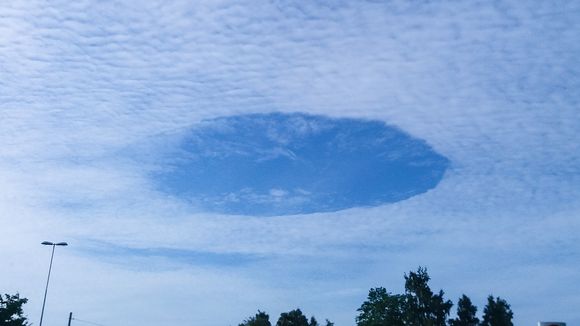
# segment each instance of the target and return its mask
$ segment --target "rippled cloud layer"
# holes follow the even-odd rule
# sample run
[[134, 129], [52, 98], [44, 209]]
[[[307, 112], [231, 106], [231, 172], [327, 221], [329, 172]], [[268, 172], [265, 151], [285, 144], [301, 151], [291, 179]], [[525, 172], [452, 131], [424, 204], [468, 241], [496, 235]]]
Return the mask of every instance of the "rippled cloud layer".
[[[516, 313], [516, 325], [534, 324], [541, 319], [562, 319], [571, 325], [579, 324], [580, 262], [580, 112], [580, 7], [571, 1], [339, 1], [331, 4], [314, 1], [59, 1], [32, 0], [0, 2], [0, 261], [4, 292], [19, 292], [30, 299], [28, 310], [32, 321], [39, 310], [48, 255], [38, 244], [44, 240], [67, 241], [72, 245], [57, 252], [45, 322], [58, 325], [73, 310], [78, 317], [105, 325], [236, 324], [259, 308], [273, 315], [295, 307], [342, 325], [350, 325], [369, 288], [380, 284], [397, 293], [402, 274], [423, 264], [429, 267], [436, 288], [443, 288], [452, 300], [466, 292], [480, 308], [490, 292], [507, 298]], [[368, 142], [382, 132], [395, 134], [397, 153], [407, 158], [421, 152], [419, 163], [434, 162], [436, 173], [409, 173], [402, 189], [415, 195], [399, 201], [385, 200], [382, 176], [357, 174], [353, 171], [377, 172], [373, 165], [393, 154], [389, 145], [374, 147]], [[209, 175], [193, 173], [195, 159], [214, 164], [212, 153], [249, 166], [224, 176], [213, 190]], [[291, 134], [301, 129], [288, 121], [299, 119], [337, 126], [325, 135], [338, 141], [318, 140], [313, 132], [285, 140], [283, 131]], [[278, 206], [275, 198], [302, 200], [333, 188], [342, 189], [340, 205], [326, 201], [330, 196], [302, 205]], [[256, 211], [247, 205], [223, 205], [225, 198], [261, 201]], [[197, 177], [201, 187], [182, 192], [178, 180]], [[328, 142], [334, 147], [327, 157], [307, 154]], [[275, 169], [297, 175], [277, 183]], [[276, 161], [289, 167], [271, 165], [263, 176], [255, 170]], [[216, 129], [219, 124], [239, 127], [242, 133]], [[321, 175], [321, 189], [309, 181], [311, 175]], [[356, 140], [351, 148], [337, 140]]]

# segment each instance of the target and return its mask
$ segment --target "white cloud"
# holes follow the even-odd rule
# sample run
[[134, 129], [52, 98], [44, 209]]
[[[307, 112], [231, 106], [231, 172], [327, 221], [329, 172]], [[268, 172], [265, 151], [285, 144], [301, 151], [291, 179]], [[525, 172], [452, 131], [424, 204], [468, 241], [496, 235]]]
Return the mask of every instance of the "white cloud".
[[[239, 322], [259, 307], [275, 313], [300, 305], [307, 312], [350, 324], [369, 286], [402, 284], [402, 273], [421, 264], [429, 265], [435, 283], [456, 297], [464, 290], [481, 304], [486, 290], [508, 298], [515, 310], [517, 324], [533, 323], [547, 315], [580, 323], [580, 316], [572, 309], [580, 304], [577, 272], [580, 198], [579, 51], [580, 11], [568, 2], [463, 3], [359, 2], [327, 7], [317, 4], [201, 2], [53, 2], [31, 1], [1, 5], [0, 42], [0, 245], [0, 260], [8, 262], [0, 272], [11, 293], [18, 290], [31, 299], [29, 315], [36, 322], [47, 256], [37, 242], [54, 239], [98, 240], [135, 248], [160, 247], [212, 252], [262, 255], [270, 259], [244, 271], [184, 265], [163, 258], [119, 264], [75, 250], [75, 243], [57, 256], [53, 295], [48, 310], [52, 321], [72, 310], [104, 324], [144, 325], [182, 316], [177, 321], [209, 325]], [[393, 205], [320, 214], [266, 218], [208, 215], [155, 191], [147, 177], [160, 150], [159, 135], [176, 135], [205, 118], [269, 111], [299, 111], [336, 116], [381, 119], [423, 139], [451, 160], [453, 166], [436, 190]], [[170, 266], [170, 271], [138, 271], [147, 265]], [[330, 274], [327, 264], [341, 271], [328, 281], [320, 280]], [[365, 266], [358, 272], [347, 269], [353, 262]], [[279, 271], [280, 264], [300, 276]], [[155, 146], [136, 146], [151, 141]], [[261, 268], [260, 280], [253, 276]]]

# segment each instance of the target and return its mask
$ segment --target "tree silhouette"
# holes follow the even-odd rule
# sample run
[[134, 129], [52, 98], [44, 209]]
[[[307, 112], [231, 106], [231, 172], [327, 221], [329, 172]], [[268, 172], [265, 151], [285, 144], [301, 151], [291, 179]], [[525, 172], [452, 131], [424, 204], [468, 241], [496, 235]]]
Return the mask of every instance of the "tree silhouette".
[[394, 295], [388, 292], [382, 287], [369, 290], [368, 299], [361, 306], [358, 310], [360, 313], [356, 318], [357, 325], [362, 326], [403, 326], [404, 324], [403, 317], [404, 313], [403, 309], [405, 300], [404, 296], [400, 295]]
[[457, 318], [449, 320], [450, 326], [475, 326], [479, 325], [479, 320], [476, 316], [477, 311], [477, 307], [473, 305], [469, 297], [464, 294], [458, 301], [457, 314]]
[[[297, 309], [287, 312], [281, 314], [275, 326], [319, 326], [319, 325], [315, 318], [311, 317], [309, 322], [306, 316], [302, 312], [298, 307]], [[330, 321], [326, 320], [326, 326], [330, 326], [334, 325]]]
[[[433, 292], [429, 286], [430, 277], [425, 267], [419, 267], [416, 272], [412, 271], [404, 275], [405, 283], [405, 294], [395, 294], [388, 292], [384, 287], [370, 288], [367, 299], [357, 310], [356, 326], [494, 326], [512, 326], [513, 313], [509, 305], [505, 300], [498, 297], [489, 296], [486, 305], [483, 310], [483, 317], [481, 322], [476, 316], [478, 309], [464, 293], [459, 299], [457, 307], [457, 317], [448, 319], [453, 304], [451, 300], [444, 300], [444, 291]], [[275, 326], [321, 326], [314, 317], [308, 318], [298, 308], [281, 314]], [[256, 315], [245, 320], [240, 326], [271, 326], [268, 314], [259, 310]], [[335, 326], [332, 322], [326, 319], [325, 326]]]
[[5, 294], [3, 297], [0, 293], [0, 325], [5, 326], [24, 326], [29, 325], [26, 317], [23, 316], [23, 311], [22, 306], [29, 300], [25, 298], [20, 298], [18, 293], [14, 295]]
[[428, 285], [430, 278], [425, 267], [419, 267], [417, 272], [410, 272], [409, 275], [405, 275], [405, 308], [404, 306], [406, 324], [411, 325], [434, 326], [445, 326], [447, 317], [453, 304], [450, 300], [445, 301], [443, 297], [444, 293], [441, 289], [438, 294], [434, 294]]
[[488, 298], [487, 304], [484, 308], [483, 313], [483, 320], [480, 326], [513, 326], [512, 320], [513, 318], [513, 312], [512, 312], [509, 304], [504, 300], [498, 297], [495, 299], [491, 294]]
[[240, 326], [271, 326], [271, 324], [269, 320], [269, 315], [262, 311], [258, 310], [258, 313], [254, 316], [249, 318], [239, 325]]
[[441, 289], [437, 294], [433, 293], [428, 284], [430, 278], [425, 268], [419, 267], [417, 272], [411, 272], [405, 275], [405, 294], [401, 295], [394, 295], [386, 291], [386, 289], [381, 287], [369, 290], [368, 300], [364, 302], [358, 310], [360, 313], [356, 318], [357, 326], [399, 326], [410, 325], [433, 326], [445, 326], [447, 317], [453, 304], [450, 300], [443, 300], [444, 293]]

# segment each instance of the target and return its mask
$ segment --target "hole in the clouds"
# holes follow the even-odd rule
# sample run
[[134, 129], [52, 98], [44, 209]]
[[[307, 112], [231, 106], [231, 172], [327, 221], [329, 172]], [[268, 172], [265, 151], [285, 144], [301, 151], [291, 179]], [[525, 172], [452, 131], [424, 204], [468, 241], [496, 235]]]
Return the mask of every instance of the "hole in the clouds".
[[333, 211], [362, 206], [372, 206], [399, 201], [423, 193], [436, 186], [442, 177], [449, 163], [445, 157], [437, 153], [423, 141], [412, 137], [398, 129], [377, 121], [349, 119], [335, 119], [322, 116], [274, 113], [234, 116], [205, 121], [194, 128], [182, 139], [178, 150], [172, 151], [169, 166], [155, 177], [161, 189], [207, 210], [220, 213], [269, 216]]

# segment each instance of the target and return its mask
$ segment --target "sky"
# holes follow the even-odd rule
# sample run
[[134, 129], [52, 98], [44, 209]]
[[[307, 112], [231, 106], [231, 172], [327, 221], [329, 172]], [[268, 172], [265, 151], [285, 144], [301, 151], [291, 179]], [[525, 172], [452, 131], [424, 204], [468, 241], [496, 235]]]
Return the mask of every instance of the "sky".
[[67, 241], [70, 245], [56, 250], [44, 321], [45, 325], [65, 323], [71, 310], [76, 318], [105, 325], [236, 325], [259, 309], [276, 318], [282, 312], [300, 307], [306, 314], [352, 326], [358, 309], [372, 287], [382, 286], [393, 292], [403, 292], [403, 274], [426, 265], [434, 288], [455, 302], [465, 292], [481, 310], [489, 293], [504, 298], [513, 306], [515, 325], [533, 325], [540, 320], [561, 320], [571, 325], [580, 324], [580, 104], [580, 5], [572, 1], [115, 1], [1, 1], [0, 7], [0, 293], [19, 293], [30, 300], [24, 308], [31, 321], [38, 325], [50, 253], [41, 241]]

